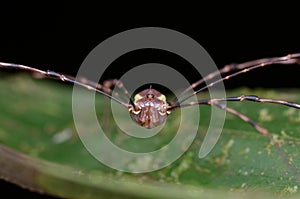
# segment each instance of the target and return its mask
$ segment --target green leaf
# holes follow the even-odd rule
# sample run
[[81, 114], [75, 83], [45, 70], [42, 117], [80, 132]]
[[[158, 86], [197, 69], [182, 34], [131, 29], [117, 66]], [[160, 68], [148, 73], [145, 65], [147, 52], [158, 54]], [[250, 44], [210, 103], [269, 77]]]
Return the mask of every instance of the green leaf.
[[[239, 198], [243, 197], [270, 198], [277, 196], [286, 196], [299, 197], [298, 191], [300, 179], [299, 169], [300, 161], [300, 124], [300, 111], [280, 105], [249, 102], [232, 102], [227, 105], [254, 119], [272, 133], [272, 140], [260, 134], [251, 126], [235, 116], [227, 114], [227, 119], [221, 136], [215, 147], [207, 157], [199, 160], [198, 153], [205, 133], [210, 121], [210, 106], [204, 106], [200, 108], [201, 114], [200, 130], [192, 145], [186, 153], [176, 161], [167, 167], [158, 171], [142, 174], [134, 174], [119, 172], [104, 165], [95, 159], [84, 147], [77, 134], [72, 115], [72, 86], [51, 80], [33, 79], [27, 76], [2, 74], [0, 80], [0, 176], [5, 179], [24, 187], [37, 191], [68, 198], [221, 198]], [[107, 109], [108, 99], [98, 94], [96, 101], [97, 114], [101, 124], [110, 130], [108, 136], [112, 141], [129, 150], [142, 150], [133, 145], [136, 140], [121, 135]], [[299, 90], [272, 90], [260, 89], [250, 90], [242, 87], [241, 89], [227, 91], [227, 96], [250, 95], [257, 95], [261, 97], [300, 102]], [[155, 149], [154, 143], [168, 143], [176, 131], [176, 122], [179, 113], [172, 113], [166, 125], [167, 133], [150, 141], [143, 141], [143, 150], [148, 151]], [[150, 162], [145, 161], [141, 163], [131, 163], [135, 166], [147, 166]], [[201, 95], [204, 99], [206, 94]]]

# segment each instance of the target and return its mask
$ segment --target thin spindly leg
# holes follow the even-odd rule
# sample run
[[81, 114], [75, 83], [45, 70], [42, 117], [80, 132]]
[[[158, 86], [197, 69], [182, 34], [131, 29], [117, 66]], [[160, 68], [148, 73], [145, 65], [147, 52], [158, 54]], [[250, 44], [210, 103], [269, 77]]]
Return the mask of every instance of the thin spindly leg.
[[214, 103], [216, 104], [209, 104], [209, 103], [206, 105], [213, 105], [226, 111], [236, 116], [246, 122], [252, 126], [260, 133], [270, 138], [272, 137], [268, 130], [263, 127], [257, 123], [247, 116], [242, 113], [239, 112], [229, 107], [228, 107], [224, 104]]
[[297, 178], [298, 182], [300, 182], [300, 178], [298, 170], [291, 162], [285, 153], [282, 149], [279, 143], [277, 143], [274, 139], [274, 138], [269, 131], [257, 123], [247, 116], [231, 108], [230, 108], [223, 104], [215, 103], [206, 103], [206, 105], [213, 105], [226, 111], [238, 117], [249, 124], [255, 128], [258, 132], [267, 137], [272, 141], [273, 141], [275, 147], [277, 151], [286, 165], [287, 165]]
[[257, 123], [247, 116], [231, 108], [230, 108], [223, 104], [215, 103], [206, 103], [206, 105], [213, 105], [226, 111], [236, 116], [249, 124], [255, 128], [258, 132], [267, 137], [272, 141], [273, 141], [275, 147], [277, 151], [286, 165], [287, 165], [297, 178], [298, 182], [300, 182], [300, 178], [298, 170], [291, 162], [285, 153], [282, 149], [280, 145], [280, 144], [275, 141], [274, 142], [274, 138], [269, 131]]
[[116, 79], [105, 80], [102, 85], [93, 81], [89, 80], [85, 78], [77, 78], [77, 81], [81, 82], [85, 84], [98, 89], [106, 93], [111, 95], [113, 90], [111, 90], [115, 87], [119, 88], [121, 91], [125, 96], [125, 97], [118, 92], [114, 92], [115, 96], [121, 98], [122, 98], [122, 100], [127, 102], [131, 101], [130, 98], [128, 91], [124, 86], [122, 82]]
[[[280, 57], [268, 58], [255, 60], [239, 64], [233, 64], [227, 65], [219, 70], [211, 73], [206, 76], [193, 84], [178, 95], [177, 100], [174, 104], [176, 105], [185, 101], [196, 94], [204, 90], [213, 86], [218, 83], [231, 78], [258, 68], [264, 67], [269, 65], [278, 64], [300, 64], [300, 53], [294, 53], [296, 54], [291, 54], [286, 56]], [[219, 75], [225, 74], [234, 71], [239, 71], [227, 76], [226, 76], [211, 83], [193, 92], [193, 94], [181, 100], [179, 100], [185, 93], [197, 87], [203, 83], [204, 82], [210, 80]]]
[[18, 69], [34, 73], [44, 77], [56, 79], [65, 82], [73, 83], [74, 84], [85, 88], [89, 90], [92, 90], [101, 94], [119, 103], [127, 108], [133, 107], [132, 106], [132, 104], [129, 104], [118, 99], [110, 95], [109, 93], [105, 92], [105, 91], [102, 85], [91, 81], [84, 78], [77, 78], [70, 76], [58, 73], [54, 71], [50, 71], [50, 70], [45, 71], [31, 67], [23, 65], [16, 64], [10, 63], [6, 63], [0, 62], [0, 68]]
[[119, 94], [121, 93], [117, 92], [114, 92], [115, 96], [121, 97], [124, 99], [122, 100], [128, 101], [132, 104], [135, 104], [132, 101], [131, 96], [130, 98], [128, 90], [124, 87], [124, 84], [120, 81], [116, 79], [110, 79], [112, 80], [107, 80], [103, 82], [103, 90], [108, 93], [112, 94], [112, 88], [115, 87], [116, 87], [121, 90], [121, 91], [125, 96], [126, 97], [125, 99], [121, 96], [124, 96]]
[[202, 100], [192, 102], [185, 104], [176, 105], [169, 107], [169, 111], [170, 110], [181, 107], [181, 108], [195, 105], [206, 104], [216, 104], [221, 102], [230, 101], [249, 101], [256, 102], [269, 103], [282, 105], [287, 106], [298, 109], [300, 109], [300, 104], [297, 104], [297, 103], [280, 100], [268, 99], [259, 98], [258, 96], [252, 95], [240, 95], [242, 96], [235, 97], [217, 98], [216, 99]]

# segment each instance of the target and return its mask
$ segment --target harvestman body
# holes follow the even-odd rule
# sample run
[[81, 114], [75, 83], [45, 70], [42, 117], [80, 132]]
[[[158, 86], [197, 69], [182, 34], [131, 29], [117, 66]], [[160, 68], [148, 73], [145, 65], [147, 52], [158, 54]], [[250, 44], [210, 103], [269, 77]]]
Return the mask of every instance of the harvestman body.
[[[119, 103], [129, 110], [129, 112], [133, 120], [138, 124], [146, 128], [153, 128], [164, 123], [171, 111], [178, 108], [183, 108], [188, 106], [201, 105], [212, 105], [227, 111], [235, 115], [251, 125], [259, 132], [268, 137], [271, 137], [268, 131], [245, 115], [237, 111], [226, 106], [221, 102], [228, 101], [248, 101], [270, 103], [278, 104], [300, 109], [300, 104], [280, 100], [268, 99], [262, 99], [257, 96], [243, 95], [236, 97], [229, 97], [196, 101], [188, 103], [183, 103], [187, 100], [198, 93], [223, 81], [255, 69], [274, 64], [300, 64], [300, 53], [296, 53], [281, 57], [268, 58], [251, 61], [239, 64], [233, 64], [227, 65], [219, 70], [208, 75], [193, 84], [178, 95], [177, 100], [171, 102], [167, 102], [166, 97], [158, 91], [152, 88], [146, 89], [135, 95], [134, 100], [129, 96], [128, 92], [120, 81], [116, 80], [109, 80], [100, 84], [84, 79], [76, 79], [73, 77], [51, 71], [44, 71], [32, 67], [16, 64], [0, 62], [0, 68], [11, 68], [24, 70], [39, 74], [51, 78], [58, 79], [62, 81], [69, 82], [97, 92]], [[128, 102], [124, 102], [116, 98], [111, 95], [113, 86], [119, 87], [128, 98]], [[215, 78], [219, 74], [230, 74], [226, 76], [200, 88], [187, 97], [183, 98], [183, 95], [189, 91], [195, 89], [208, 80]]]

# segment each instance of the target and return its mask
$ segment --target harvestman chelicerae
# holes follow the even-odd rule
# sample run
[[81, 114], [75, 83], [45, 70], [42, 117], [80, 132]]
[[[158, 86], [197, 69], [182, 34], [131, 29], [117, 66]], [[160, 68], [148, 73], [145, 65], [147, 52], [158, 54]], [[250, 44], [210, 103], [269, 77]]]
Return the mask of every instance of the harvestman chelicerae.
[[[291, 102], [273, 99], [265, 99], [252, 95], [244, 95], [232, 97], [202, 100], [185, 103], [188, 99], [204, 90], [209, 88], [223, 81], [255, 69], [275, 64], [300, 64], [300, 53], [296, 53], [281, 57], [268, 58], [260, 59], [239, 64], [230, 64], [225, 66], [219, 70], [211, 73], [191, 85], [178, 95], [176, 100], [169, 102], [166, 101], [166, 97], [158, 91], [152, 88], [146, 89], [135, 95], [133, 100], [129, 95], [128, 92], [121, 82], [115, 79], [104, 81], [102, 85], [83, 78], [76, 78], [62, 74], [49, 70], [45, 71], [35, 68], [23, 65], [0, 62], [0, 68], [10, 68], [19, 69], [39, 74], [45, 77], [57, 79], [65, 82], [69, 82], [83, 87], [101, 94], [122, 105], [129, 110], [129, 112], [133, 120], [138, 124], [146, 128], [153, 128], [164, 123], [168, 116], [174, 109], [197, 105], [208, 105], [215, 106], [228, 112], [238, 117], [251, 125], [259, 132], [267, 137], [271, 137], [270, 133], [264, 128], [245, 115], [233, 109], [226, 106], [221, 102], [230, 101], [247, 101], [269, 103], [278, 104], [300, 109], [300, 104]], [[127, 103], [111, 95], [113, 86], [114, 88], [115, 86], [122, 90], [128, 99]], [[218, 76], [218, 74], [224, 75], [228, 73], [228, 75], [202, 87], [197, 90], [198, 87], [207, 81], [212, 79]], [[192, 89], [196, 90], [192, 94], [185, 97], [182, 96]]]

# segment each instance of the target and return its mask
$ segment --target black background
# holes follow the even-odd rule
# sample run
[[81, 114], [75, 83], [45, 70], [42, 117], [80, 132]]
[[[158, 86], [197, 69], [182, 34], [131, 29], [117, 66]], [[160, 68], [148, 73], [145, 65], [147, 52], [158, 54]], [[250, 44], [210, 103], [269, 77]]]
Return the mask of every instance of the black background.
[[[232, 9], [224, 8], [209, 7], [202, 5], [176, 5], [172, 4], [165, 6], [153, 3], [146, 3], [138, 8], [134, 8], [130, 5], [125, 6], [118, 4], [113, 6], [101, 5], [77, 5], [76, 9], [71, 5], [62, 4], [58, 5], [2, 5], [0, 32], [0, 61], [17, 63], [36, 67], [42, 69], [49, 69], [68, 74], [75, 75], [83, 60], [92, 49], [108, 37], [123, 31], [134, 28], [150, 26], [169, 28], [183, 33], [193, 38], [205, 48], [219, 67], [232, 62], [242, 62], [260, 58], [285, 55], [291, 53], [300, 52], [300, 34], [297, 12], [292, 10], [292, 5], [275, 10], [263, 8], [259, 5], [253, 6], [247, 5]], [[290, 87], [300, 87], [299, 75], [300, 71], [300, 66], [271, 66], [264, 69], [260, 69], [240, 76], [225, 83], [226, 88], [233, 88], [241, 86], [256, 87], [271, 87], [275, 88]], [[158, 62], [157, 53], [144, 55], [140, 53], [134, 54], [125, 60], [126, 65], [135, 64], [154, 60]], [[42, 196], [26, 191], [1, 180], [0, 189], [5, 190], [12, 195], [20, 193], [35, 198]], [[168, 65], [177, 64], [167, 56], [162, 56]], [[107, 74], [107, 78], [114, 78], [120, 75], [117, 71]], [[191, 74], [189, 78], [195, 81], [198, 77]], [[286, 9], [289, 13], [283, 13]], [[244, 10], [249, 7], [249, 11]], [[148, 58], [143, 60], [143, 56]]]
[[[198, 5], [194, 10], [192, 5], [187, 8], [159, 10], [159, 7], [145, 10], [123, 8], [121, 12], [112, 7], [100, 6], [83, 6], [79, 9], [73, 9], [65, 5], [56, 6], [50, 5], [44, 5], [39, 8], [21, 9], [23, 8], [6, 9], [1, 22], [0, 55], [1, 61], [17, 63], [36, 67], [42, 69], [49, 69], [69, 74], [75, 75], [82, 62], [91, 50], [104, 40], [116, 34], [129, 29], [150, 26], [163, 27], [173, 29], [192, 37], [204, 47], [219, 67], [232, 62], [243, 62], [260, 58], [285, 55], [291, 53], [300, 52], [299, 37], [300, 30], [296, 20], [299, 16], [284, 16], [281, 12], [263, 13], [267, 11], [259, 7], [254, 10], [246, 11], [242, 9], [226, 10], [218, 14], [217, 9], [207, 13], [203, 13], [206, 7]], [[245, 74], [226, 82], [227, 88], [243, 86], [256, 87], [300, 87], [299, 75], [300, 67], [278, 66], [272, 66]], [[166, 56], [160, 57], [156, 54], [149, 53], [148, 59], [140, 52], [129, 57], [125, 60], [126, 64], [119, 63], [125, 71], [115, 70], [108, 74], [106, 78], [116, 78], [126, 71], [126, 67], [132, 66], [149, 61], [161, 61], [171, 66], [176, 64], [171, 57]], [[193, 81], [200, 77], [190, 73], [189, 78]]]

